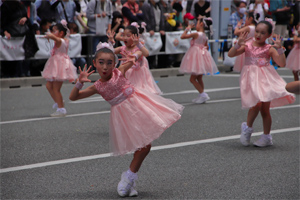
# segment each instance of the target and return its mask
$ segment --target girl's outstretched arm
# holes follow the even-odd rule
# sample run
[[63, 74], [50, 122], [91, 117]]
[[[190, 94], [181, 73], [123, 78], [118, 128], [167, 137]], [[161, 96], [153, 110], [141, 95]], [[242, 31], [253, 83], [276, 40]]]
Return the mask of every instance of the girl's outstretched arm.
[[49, 32], [48, 31], [44, 37], [45, 37], [45, 38], [54, 40], [55, 44], [55, 45], [58, 49], [60, 47], [62, 42], [62, 38], [60, 38]]
[[86, 64], [83, 70], [83, 72], [79, 66], [80, 73], [79, 77], [75, 86], [72, 90], [70, 94], [69, 99], [73, 101], [84, 98], [88, 97], [96, 93], [97, 93], [97, 91], [94, 85], [90, 86], [89, 87], [85, 89], [80, 91], [80, 90], [83, 86], [84, 82], [91, 82], [91, 80], [87, 78], [94, 72], [94, 70], [90, 72], [91, 66], [86, 71]]
[[197, 33], [192, 33], [188, 34], [189, 30], [190, 32], [191, 30], [194, 26], [195, 25], [188, 25], [188, 26], [184, 31], [180, 38], [182, 39], [186, 39], [191, 38], [196, 39], [198, 37], [198, 33], [196, 32]]
[[136, 35], [132, 35], [132, 37], [131, 37], [133, 41], [133, 45], [137, 46], [140, 50], [141, 51], [143, 56], [147, 57], [149, 56], [149, 52], [145, 46], [140, 43], [140, 38]]
[[275, 41], [274, 39], [272, 39], [274, 43], [275, 44], [271, 46], [275, 48], [269, 48], [271, 49], [269, 51], [270, 55], [275, 62], [281, 67], [285, 67], [286, 63], [286, 58], [284, 52], [284, 50], [281, 45], [281, 40], [279, 35], [276, 35]]

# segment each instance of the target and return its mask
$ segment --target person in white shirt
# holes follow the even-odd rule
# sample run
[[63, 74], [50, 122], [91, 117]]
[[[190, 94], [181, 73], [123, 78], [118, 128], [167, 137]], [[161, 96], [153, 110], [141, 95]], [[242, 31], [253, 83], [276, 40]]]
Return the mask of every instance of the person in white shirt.
[[251, 3], [249, 6], [249, 12], [259, 13], [260, 15], [259, 20], [258, 18], [258, 22], [264, 20], [266, 15], [267, 15], [269, 8], [268, 4], [262, 0], [255, 0], [255, 3]]

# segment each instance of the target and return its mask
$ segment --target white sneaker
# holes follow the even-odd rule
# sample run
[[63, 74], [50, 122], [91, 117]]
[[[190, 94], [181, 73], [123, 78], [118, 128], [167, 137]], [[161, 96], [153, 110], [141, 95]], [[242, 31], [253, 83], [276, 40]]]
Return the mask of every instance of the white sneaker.
[[241, 131], [240, 142], [243, 144], [241, 145], [248, 146], [250, 145], [250, 141], [251, 135], [253, 132], [253, 128], [248, 127], [246, 123], [247, 122], [243, 122], [241, 125]]
[[263, 134], [257, 141], [253, 143], [254, 146], [259, 147], [263, 147], [272, 146], [273, 144], [272, 140], [272, 136], [271, 135], [267, 135]]
[[124, 197], [129, 196], [130, 192], [132, 191], [133, 194], [133, 191], [130, 189], [132, 188], [134, 184], [134, 180], [130, 180], [128, 177], [127, 172], [123, 172], [121, 176], [121, 180], [118, 184], [117, 190], [119, 195], [119, 196]]
[[211, 98], [206, 94], [207, 95], [200, 96], [192, 101], [195, 103], [200, 104], [204, 103]]
[[60, 109], [58, 108], [55, 112], [51, 114], [51, 117], [65, 117], [66, 115], [66, 110], [64, 109]]
[[129, 197], [137, 197], [138, 196], [138, 192], [133, 188], [135, 187], [132, 187], [130, 188]]

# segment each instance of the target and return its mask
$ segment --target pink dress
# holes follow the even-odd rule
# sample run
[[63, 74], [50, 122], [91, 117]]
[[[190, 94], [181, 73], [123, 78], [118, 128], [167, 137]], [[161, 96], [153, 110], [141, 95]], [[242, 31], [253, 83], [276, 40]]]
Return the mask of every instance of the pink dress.
[[246, 44], [245, 49], [245, 65], [242, 69], [240, 77], [240, 88], [242, 104], [242, 108], [250, 108], [254, 106], [260, 102], [271, 102], [270, 107], [276, 107], [285, 105], [293, 103], [295, 100], [295, 95], [288, 92], [285, 90], [286, 83], [279, 75], [274, 68], [270, 63], [270, 59], [269, 50], [272, 46], [270, 44], [266, 44], [262, 47], [255, 47], [252, 42]]
[[46, 63], [43, 70], [42, 75], [47, 81], [62, 81], [69, 80], [70, 82], [74, 81], [77, 77], [77, 69], [76, 69], [68, 55], [68, 49], [69, 43], [67, 42], [63, 39], [61, 39], [62, 42], [60, 47], [58, 48], [54, 46], [54, 47], [51, 52], [51, 56]]
[[[156, 94], [161, 95], [162, 93], [160, 89], [157, 85], [149, 69], [148, 61], [147, 60], [144, 56], [141, 56], [134, 66], [131, 67], [126, 73], [126, 78], [133, 84], [137, 87], [146, 91]], [[138, 49], [140, 48], [136, 47], [130, 51], [126, 49], [126, 46], [122, 46], [120, 51], [124, 51], [128, 53], [133, 54], [137, 51], [140, 50]]]
[[300, 71], [300, 43], [298, 42], [296, 43], [295, 43], [293, 48], [288, 55], [286, 62], [286, 68], [288, 68], [294, 71]]
[[[236, 72], [241, 72], [243, 66], [244, 66], [245, 55], [244, 53], [236, 57], [235, 63], [233, 69]], [[248, 26], [250, 30], [248, 34], [246, 39], [248, 39], [254, 37], [255, 33], [255, 26], [253, 25], [249, 25], [251, 26]], [[247, 42], [252, 42], [252, 40], [251, 40]]]
[[198, 32], [198, 36], [196, 39], [192, 39], [191, 42], [191, 46], [186, 53], [183, 58], [180, 65], [179, 72], [189, 74], [197, 75], [208, 74], [212, 75], [218, 72], [218, 69], [212, 57], [208, 51], [205, 45], [208, 39], [207, 38], [204, 32]]
[[133, 86], [128, 79], [126, 79], [118, 69], [114, 69], [112, 73], [111, 79], [106, 82], [101, 82], [101, 79], [97, 80], [94, 84], [98, 92], [105, 100], [111, 104], [110, 127], [110, 144], [112, 155], [123, 155], [130, 152], [134, 152], [139, 149], [144, 147], [156, 139], [169, 127], [174, 123], [181, 118], [181, 113], [184, 107], [170, 99], [167, 99], [155, 94], [150, 93]]

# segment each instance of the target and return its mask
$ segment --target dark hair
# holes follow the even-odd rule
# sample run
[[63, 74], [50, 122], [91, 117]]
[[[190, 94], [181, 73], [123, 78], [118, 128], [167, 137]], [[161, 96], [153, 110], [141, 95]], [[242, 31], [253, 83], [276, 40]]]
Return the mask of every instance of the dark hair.
[[259, 13], [256, 13], [254, 17], [254, 12], [249, 12], [248, 14], [248, 18], [251, 18], [249, 17], [253, 18], [253, 22], [256, 26], [257, 24], [257, 20], [259, 19], [260, 15]]
[[67, 29], [60, 23], [56, 23], [58, 24], [54, 24], [51, 28], [50, 30], [54, 29], [53, 28], [53, 27], [57, 27], [57, 28], [59, 32], [62, 31], [64, 32], [64, 37], [66, 35], [67, 31]]
[[236, 6], [236, 7], [240, 7], [240, 4], [244, 3], [247, 7], [247, 3], [243, 1], [241, 1], [237, 3]]
[[69, 23], [68, 22], [68, 27], [69, 29], [74, 31], [75, 33], [79, 33], [79, 28], [77, 24], [73, 22]]
[[115, 57], [114, 54], [115, 55], [113, 51], [108, 48], [102, 48], [96, 51], [93, 59], [96, 60], [96, 59], [98, 55], [98, 54], [103, 53], [108, 53], [112, 54], [114, 58], [113, 60], [115, 61]]
[[144, 28], [140, 26], [141, 27], [137, 28], [134, 26], [130, 25], [125, 28], [125, 29], [129, 30], [132, 34], [137, 34], [135, 35], [142, 34], [144, 32]]
[[272, 34], [272, 30], [273, 28], [271, 23], [267, 21], [260, 21], [256, 26], [260, 24], [264, 24], [268, 26], [268, 33], [271, 34]]

